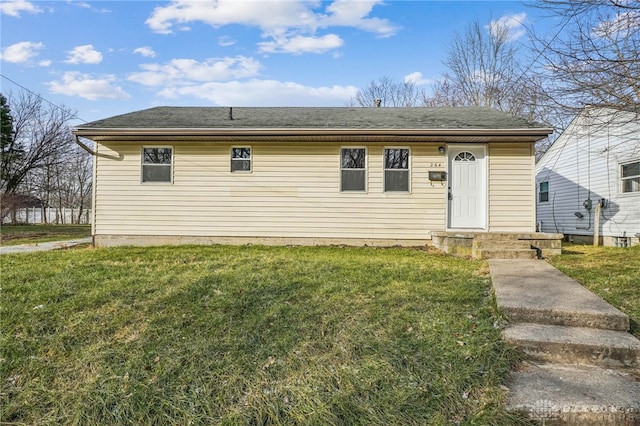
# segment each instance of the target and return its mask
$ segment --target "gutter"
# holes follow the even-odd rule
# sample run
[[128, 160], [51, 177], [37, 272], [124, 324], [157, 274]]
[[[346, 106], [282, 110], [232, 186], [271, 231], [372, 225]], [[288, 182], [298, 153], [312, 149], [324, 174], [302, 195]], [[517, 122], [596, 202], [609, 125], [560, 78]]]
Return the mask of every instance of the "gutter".
[[74, 136], [76, 144], [78, 144], [80, 147], [91, 155], [95, 157], [100, 157], [118, 160], [120, 160], [124, 159], [124, 157], [121, 153], [117, 156], [99, 153], [98, 152], [93, 150], [85, 144], [80, 141], [79, 139], [79, 135], [74, 132]]
[[80, 127], [73, 130], [74, 135], [86, 137], [109, 136], [236, 136], [240, 137], [247, 136], [377, 136], [494, 136], [527, 136], [544, 138], [553, 132], [552, 128], [493, 129], [335, 129], [313, 128], [218, 128], [84, 128]]

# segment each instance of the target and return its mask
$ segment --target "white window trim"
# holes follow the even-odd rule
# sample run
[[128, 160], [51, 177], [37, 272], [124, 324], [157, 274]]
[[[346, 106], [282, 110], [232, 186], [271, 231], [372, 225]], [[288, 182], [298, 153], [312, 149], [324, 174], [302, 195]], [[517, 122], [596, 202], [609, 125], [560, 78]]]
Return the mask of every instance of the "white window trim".
[[[229, 154], [230, 163], [229, 164], [229, 169], [230, 173], [235, 174], [249, 174], [253, 173], [253, 165], [254, 167], [253, 157], [254, 153], [252, 145], [241, 145], [235, 146], [235, 145], [230, 147]], [[239, 148], [250, 149], [250, 156], [248, 160], [250, 161], [250, 170], [239, 170], [233, 171], [231, 166], [234, 160], [233, 155], [233, 150]], [[248, 159], [236, 159], [236, 161], [245, 161]]]
[[618, 171], [619, 173], [619, 183], [618, 187], [620, 196], [626, 197], [629, 196], [640, 196], [640, 191], [636, 191], [626, 192], [623, 191], [623, 182], [631, 178], [636, 177], [636, 175], [627, 177], [622, 177], [622, 170], [623, 166], [632, 164], [636, 163], [640, 163], [640, 159], [634, 159], [636, 160], [628, 161], [623, 163], [619, 163]]
[[[413, 157], [412, 152], [410, 147], [404, 146], [384, 146], [382, 152], [383, 183], [382, 189], [384, 194], [397, 194], [402, 195], [411, 194], [412, 186], [412, 161]], [[409, 155], [407, 171], [408, 173], [408, 187], [407, 191], [386, 191], [386, 173], [388, 170], [391, 171], [406, 170], [404, 169], [386, 169], [386, 156], [385, 151], [388, 149], [405, 149], [409, 151]]]
[[[541, 203], [545, 203], [549, 202], [549, 181], [547, 180], [548, 181], [543, 181], [539, 182], [538, 189], [538, 202]], [[547, 200], [543, 201], [540, 198], [540, 197], [542, 193], [546, 193], [547, 195]], [[547, 184], [547, 191], [543, 192], [541, 190], [543, 182]]]
[[[339, 166], [340, 174], [339, 187], [340, 193], [351, 194], [359, 194], [368, 193], [368, 172], [369, 166], [368, 162], [369, 158], [368, 154], [368, 150], [366, 146], [341, 146], [339, 153]], [[365, 169], [356, 169], [348, 168], [346, 169], [342, 167], [342, 149], [365, 149]], [[343, 190], [342, 178], [342, 174], [343, 170], [364, 170], [365, 180], [364, 184], [365, 190]]]
[[[174, 182], [174, 172], [175, 150], [174, 146], [165, 145], [161, 146], [153, 145], [143, 145], [140, 154], [141, 158], [140, 177], [140, 183], [144, 185], [172, 185]], [[164, 164], [144, 163], [144, 149], [171, 149], [170, 179], [168, 182], [148, 181], [143, 181], [143, 170], [145, 166], [155, 167], [160, 166], [167, 166]]]

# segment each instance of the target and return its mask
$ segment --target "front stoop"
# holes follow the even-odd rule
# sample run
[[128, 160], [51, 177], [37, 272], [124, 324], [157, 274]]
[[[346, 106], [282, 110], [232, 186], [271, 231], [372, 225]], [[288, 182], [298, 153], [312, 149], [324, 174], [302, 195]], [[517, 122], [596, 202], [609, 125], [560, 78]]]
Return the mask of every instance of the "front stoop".
[[435, 247], [449, 254], [460, 256], [469, 256], [479, 259], [533, 259], [561, 253], [562, 234], [498, 232], [460, 232], [449, 231], [445, 232], [432, 232], [432, 242]]
[[630, 318], [543, 260], [490, 260], [489, 264], [497, 305], [509, 318], [510, 325], [503, 330], [503, 338], [520, 349], [528, 360], [521, 369], [512, 374], [506, 408], [513, 411], [525, 411], [531, 418], [542, 421], [546, 425], [640, 425], [640, 341], [628, 332]]

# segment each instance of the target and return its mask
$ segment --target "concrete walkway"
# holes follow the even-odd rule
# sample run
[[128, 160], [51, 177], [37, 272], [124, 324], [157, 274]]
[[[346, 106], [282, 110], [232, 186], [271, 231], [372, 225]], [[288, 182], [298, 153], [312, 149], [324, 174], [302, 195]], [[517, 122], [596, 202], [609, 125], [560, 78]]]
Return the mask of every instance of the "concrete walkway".
[[92, 237], [87, 237], [85, 238], [62, 241], [47, 242], [9, 246], [0, 246], [0, 255], [4, 254], [19, 253], [24, 253], [42, 251], [46, 251], [67, 248], [83, 244], [92, 243]]
[[591, 425], [640, 425], [640, 341], [629, 333], [629, 317], [544, 261], [540, 260], [488, 260], [498, 307], [508, 316], [509, 324], [503, 332], [503, 339], [520, 348], [527, 360], [512, 374], [507, 403], [509, 409], [527, 412], [533, 418], [548, 424]]

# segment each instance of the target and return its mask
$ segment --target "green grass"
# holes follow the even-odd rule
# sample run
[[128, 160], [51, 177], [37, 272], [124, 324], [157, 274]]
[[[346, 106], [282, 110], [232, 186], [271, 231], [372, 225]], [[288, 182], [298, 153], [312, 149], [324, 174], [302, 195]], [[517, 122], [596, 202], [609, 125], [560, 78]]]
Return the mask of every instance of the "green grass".
[[0, 229], [0, 245], [7, 245], [31, 244], [43, 242], [58, 241], [88, 237], [91, 235], [91, 225], [63, 225], [37, 224], [35, 225], [3, 225]]
[[207, 424], [412, 425], [432, 424], [497, 425], [528, 424], [526, 420], [505, 411], [502, 385], [517, 357], [500, 339], [486, 264], [418, 250], [331, 247], [187, 246], [179, 247], [86, 249], [2, 256], [0, 421], [13, 424]]
[[578, 281], [591, 291], [598, 295], [617, 308], [631, 317], [631, 331], [636, 337], [640, 337], [640, 245], [629, 248], [603, 247], [595, 247], [591, 245], [564, 244], [562, 255], [552, 257], [548, 259], [551, 264], [566, 274]]

